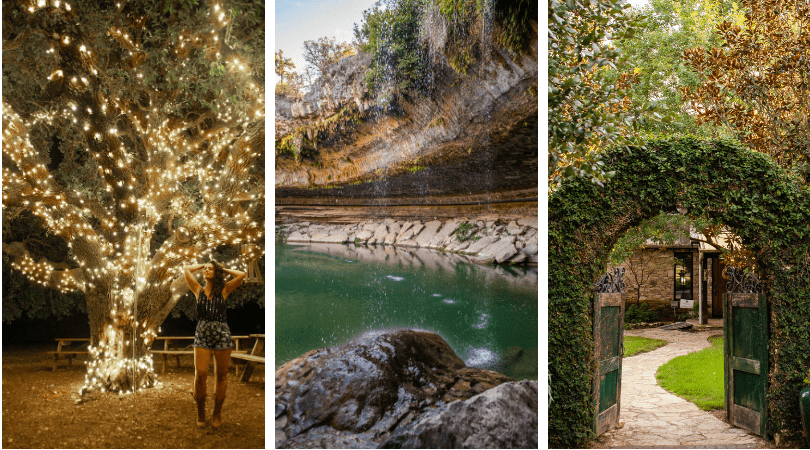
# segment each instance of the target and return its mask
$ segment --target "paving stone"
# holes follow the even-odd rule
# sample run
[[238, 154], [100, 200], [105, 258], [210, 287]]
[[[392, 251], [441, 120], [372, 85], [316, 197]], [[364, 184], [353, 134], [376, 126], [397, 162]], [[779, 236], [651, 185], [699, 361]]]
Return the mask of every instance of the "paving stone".
[[675, 357], [691, 353], [710, 346], [708, 336], [719, 334], [718, 330], [695, 333], [655, 329], [627, 330], [624, 336], [639, 336], [665, 340], [669, 344], [653, 351], [622, 359], [621, 408], [619, 422], [625, 424], [622, 428], [610, 430], [603, 435], [599, 447], [611, 448], [754, 448], [767, 444], [764, 440], [739, 428], [734, 428], [693, 404], [666, 391], [656, 384], [655, 373], [660, 366]]

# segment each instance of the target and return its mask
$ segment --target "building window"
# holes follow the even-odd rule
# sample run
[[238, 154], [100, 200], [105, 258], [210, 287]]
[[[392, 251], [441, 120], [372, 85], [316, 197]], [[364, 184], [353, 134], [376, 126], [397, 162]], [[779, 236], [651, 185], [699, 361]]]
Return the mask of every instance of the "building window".
[[676, 253], [673, 254], [675, 258], [674, 285], [674, 300], [686, 299], [693, 300], [692, 275], [692, 266], [693, 258], [691, 253]]

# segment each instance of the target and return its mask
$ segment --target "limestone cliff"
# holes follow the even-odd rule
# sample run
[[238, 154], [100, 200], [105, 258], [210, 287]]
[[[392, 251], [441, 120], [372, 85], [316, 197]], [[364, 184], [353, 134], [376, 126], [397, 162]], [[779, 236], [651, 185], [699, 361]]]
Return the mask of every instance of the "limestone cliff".
[[[372, 56], [363, 53], [346, 58], [331, 66], [303, 98], [295, 100], [277, 96], [275, 105], [276, 143], [276, 204], [305, 201], [325, 204], [325, 198], [412, 198], [418, 202], [427, 197], [451, 196], [455, 199], [498, 193], [507, 198], [537, 196], [538, 70], [537, 24], [532, 21], [530, 29], [533, 35], [525, 51], [517, 56], [495, 46], [489, 48], [489, 55], [470, 66], [465, 75], [456, 74], [439, 54], [431, 93], [398, 100], [393, 108], [370, 94], [365, 84], [365, 74]], [[280, 147], [295, 151], [280, 152]]]

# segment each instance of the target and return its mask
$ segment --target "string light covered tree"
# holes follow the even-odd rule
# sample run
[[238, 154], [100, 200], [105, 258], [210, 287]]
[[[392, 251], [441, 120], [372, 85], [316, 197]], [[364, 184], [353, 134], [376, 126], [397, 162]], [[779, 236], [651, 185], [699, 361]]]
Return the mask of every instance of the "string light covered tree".
[[[113, 2], [90, 0], [3, 0], [3, 72], [2, 125], [4, 253], [13, 267], [37, 283], [66, 292], [79, 290], [85, 297], [91, 333], [91, 353], [85, 389], [132, 393], [156, 382], [148, 349], [163, 320], [189, 289], [181, 271], [184, 266], [206, 260], [216, 250], [233, 246], [238, 257], [224, 264], [244, 270], [264, 253], [264, 10], [263, 1], [213, 0], [146, 0]], [[68, 254], [64, 261], [52, 262], [37, 251], [36, 238], [6, 243], [6, 227], [18, 220], [34, 220], [50, 239], [56, 236], [65, 242]]]

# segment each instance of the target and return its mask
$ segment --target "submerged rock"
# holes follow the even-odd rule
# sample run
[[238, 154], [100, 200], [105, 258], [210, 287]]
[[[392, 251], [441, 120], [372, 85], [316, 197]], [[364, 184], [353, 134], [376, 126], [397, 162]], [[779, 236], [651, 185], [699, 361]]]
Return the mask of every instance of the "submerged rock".
[[[410, 330], [367, 333], [342, 346], [314, 350], [285, 364], [276, 371], [276, 411], [282, 411], [276, 422], [276, 448], [374, 448], [394, 435], [415, 442], [432, 426], [429, 421], [409, 435], [411, 426], [435, 416], [443, 408], [457, 404], [452, 402], [469, 399], [494, 387], [510, 381], [508, 377], [492, 371], [467, 367], [440, 336], [434, 333]], [[535, 446], [537, 441], [536, 386], [535, 382], [534, 428], [517, 430], [501, 429], [498, 423], [478, 423], [480, 429], [499, 428], [498, 434], [511, 433], [534, 434]], [[475, 412], [477, 407], [452, 406], [453, 414], [463, 410], [470, 414], [470, 421], [491, 421], [490, 417]], [[453, 426], [448, 427], [457, 431], [462, 442], [469, 440], [468, 431]], [[530, 441], [531, 437], [511, 437], [503, 441], [516, 442]], [[475, 401], [475, 405], [498, 402], [486, 397]], [[487, 442], [477, 434], [473, 442]]]

